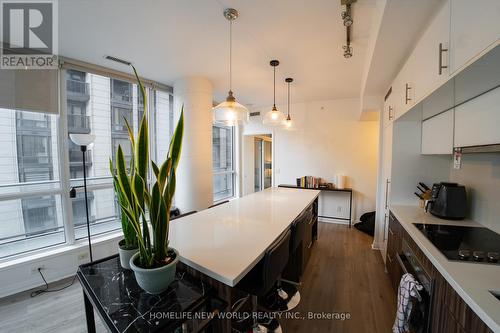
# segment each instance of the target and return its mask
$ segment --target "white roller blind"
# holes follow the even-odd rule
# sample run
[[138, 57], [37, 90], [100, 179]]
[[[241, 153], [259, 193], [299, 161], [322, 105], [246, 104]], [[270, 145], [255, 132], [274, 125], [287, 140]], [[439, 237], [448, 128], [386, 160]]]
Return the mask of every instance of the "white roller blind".
[[26, 70], [0, 69], [0, 108], [14, 109], [17, 110], [58, 114], [58, 70], [43, 70], [39, 69], [35, 70]]

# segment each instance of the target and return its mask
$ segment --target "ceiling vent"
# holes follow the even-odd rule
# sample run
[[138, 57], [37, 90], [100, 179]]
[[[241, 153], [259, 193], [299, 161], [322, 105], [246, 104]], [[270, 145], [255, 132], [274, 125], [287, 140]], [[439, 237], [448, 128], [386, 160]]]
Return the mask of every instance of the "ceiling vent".
[[250, 112], [249, 116], [251, 117], [260, 116], [260, 112]]

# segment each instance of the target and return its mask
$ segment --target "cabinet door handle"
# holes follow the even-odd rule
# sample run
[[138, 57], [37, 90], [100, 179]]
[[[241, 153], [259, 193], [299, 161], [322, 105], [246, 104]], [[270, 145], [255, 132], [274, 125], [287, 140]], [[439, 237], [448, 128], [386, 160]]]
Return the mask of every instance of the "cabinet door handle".
[[409, 104], [407, 103], [412, 100], [411, 99], [409, 96], [409, 91], [411, 88], [411, 86], [407, 83], [406, 82], [405, 89], [405, 104]]
[[389, 225], [388, 231], [391, 236], [395, 235], [394, 234]]
[[391, 106], [389, 106], [389, 119], [390, 121], [393, 120], [394, 116], [393, 115], [393, 107]]
[[389, 179], [386, 179], [385, 197], [385, 207], [387, 210], [388, 206], [388, 193], [390, 181]]
[[385, 242], [387, 238], [386, 233], [386, 229], [385, 231], [386, 227], [387, 219], [387, 215], [386, 213], [384, 217], [383, 232], [383, 241]]
[[439, 59], [439, 66], [438, 71], [439, 75], [442, 75], [443, 69], [447, 69], [448, 67], [447, 65], [443, 65], [442, 57], [443, 52], [447, 52], [448, 50], [447, 48], [443, 48], [443, 44], [441, 43], [439, 43], [439, 56], [438, 61]]

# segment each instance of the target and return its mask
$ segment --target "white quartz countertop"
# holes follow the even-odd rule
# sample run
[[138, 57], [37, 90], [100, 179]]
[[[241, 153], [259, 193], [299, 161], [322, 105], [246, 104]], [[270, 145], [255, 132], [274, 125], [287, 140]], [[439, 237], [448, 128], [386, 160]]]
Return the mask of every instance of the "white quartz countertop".
[[171, 247], [176, 248], [179, 252], [182, 262], [211, 277], [230, 286], [235, 286], [255, 265], [262, 258], [265, 251], [291, 224], [296, 217], [319, 196], [320, 191], [283, 188], [268, 188], [266, 190], [248, 195], [225, 204], [201, 211], [195, 214], [171, 221], [169, 238]]
[[443, 276], [474, 312], [495, 332], [500, 332], [500, 301], [493, 296], [489, 291], [495, 291], [500, 292], [500, 265], [493, 265], [453, 261], [449, 261], [412, 223], [459, 225], [478, 227], [483, 226], [478, 223], [469, 220], [459, 221], [452, 221], [440, 219], [424, 212], [421, 208], [414, 206], [409, 206], [391, 205], [390, 209], [401, 224], [415, 242]]

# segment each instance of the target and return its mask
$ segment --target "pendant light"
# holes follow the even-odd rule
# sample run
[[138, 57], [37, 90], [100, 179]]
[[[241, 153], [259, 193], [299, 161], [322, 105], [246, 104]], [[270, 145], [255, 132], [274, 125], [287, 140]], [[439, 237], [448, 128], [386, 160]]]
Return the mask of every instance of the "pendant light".
[[279, 64], [279, 60], [272, 60], [271, 59], [270, 64], [273, 68], [274, 76], [273, 87], [274, 85], [273, 98], [273, 105], [272, 110], [267, 112], [264, 117], [263, 122], [264, 125], [273, 126], [282, 126], [285, 119], [285, 115], [276, 108], [276, 68]]
[[223, 13], [225, 18], [229, 21], [229, 88], [228, 95], [225, 101], [219, 104], [213, 108], [213, 117], [214, 123], [224, 124], [231, 126], [248, 121], [249, 117], [249, 113], [247, 108], [241, 104], [237, 102], [233, 94], [232, 87], [232, 22], [237, 19], [239, 14], [237, 10], [232, 8], [226, 8]]
[[286, 129], [292, 129], [293, 125], [293, 122], [290, 115], [290, 85], [293, 81], [293, 78], [286, 78], [285, 81], [288, 85], [287, 90], [287, 116], [284, 122], [284, 125]]

